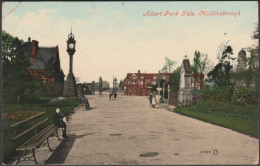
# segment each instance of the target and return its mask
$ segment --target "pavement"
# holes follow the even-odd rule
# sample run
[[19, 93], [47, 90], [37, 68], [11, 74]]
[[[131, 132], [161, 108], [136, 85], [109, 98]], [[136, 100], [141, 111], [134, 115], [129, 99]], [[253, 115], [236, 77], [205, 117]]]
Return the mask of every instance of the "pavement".
[[[125, 164], [138, 165], [195, 164], [244, 164], [257, 164], [259, 153], [259, 143], [258, 139], [221, 127], [175, 113], [161, 107], [153, 108], [150, 107], [148, 97], [140, 96], [127, 96], [119, 95], [116, 100], [110, 100], [107, 94], [102, 95], [94, 95], [88, 96], [89, 101], [92, 108], [90, 111], [86, 111], [80, 107], [74, 109], [71, 115], [67, 118], [68, 122], [68, 130], [69, 139], [64, 139], [59, 142], [55, 136], [50, 139], [51, 146], [55, 149], [50, 153], [47, 147], [43, 147], [36, 150], [36, 156], [40, 164], [58, 164], [75, 165], [79, 164], [90, 165], [127, 165]], [[21, 164], [33, 164], [33, 162], [21, 162]]]

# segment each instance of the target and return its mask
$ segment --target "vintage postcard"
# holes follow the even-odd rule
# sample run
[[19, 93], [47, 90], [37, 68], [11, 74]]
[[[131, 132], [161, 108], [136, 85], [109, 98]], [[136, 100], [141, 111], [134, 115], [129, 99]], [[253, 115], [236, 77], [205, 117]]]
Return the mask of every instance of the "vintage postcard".
[[2, 164], [32, 165], [36, 164], [47, 165], [53, 164], [64, 165], [213, 165], [255, 165], [259, 163], [259, 43], [258, 1], [162, 1], [139, 2], [127, 1], [66, 1], [62, 2], [52, 1], [33, 2], [23, 1], [2, 1], [2, 8], [1, 90], [2, 100]]

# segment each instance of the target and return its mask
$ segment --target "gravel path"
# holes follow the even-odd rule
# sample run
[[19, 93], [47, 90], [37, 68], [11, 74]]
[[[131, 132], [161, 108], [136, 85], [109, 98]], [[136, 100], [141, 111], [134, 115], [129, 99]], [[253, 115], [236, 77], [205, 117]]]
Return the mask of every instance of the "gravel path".
[[96, 95], [92, 96], [88, 96], [92, 109], [91, 111], [84, 111], [81, 109], [77, 110], [69, 119], [68, 127], [69, 131], [69, 139], [56, 143], [57, 147], [53, 153], [45, 152], [41, 152], [42, 163], [49, 164], [69, 164], [73, 165], [80, 164], [88, 164], [92, 165], [99, 164], [111, 164], [115, 165], [130, 164], [134, 165], [139, 164], [153, 165], [168, 164], [252, 164], [256, 162], [258, 154], [258, 139], [253, 138], [225, 128], [217, 126], [171, 112], [164, 109], [151, 108], [147, 97], [139, 96], [123, 96], [119, 95], [117, 100], [109, 100], [108, 95]]

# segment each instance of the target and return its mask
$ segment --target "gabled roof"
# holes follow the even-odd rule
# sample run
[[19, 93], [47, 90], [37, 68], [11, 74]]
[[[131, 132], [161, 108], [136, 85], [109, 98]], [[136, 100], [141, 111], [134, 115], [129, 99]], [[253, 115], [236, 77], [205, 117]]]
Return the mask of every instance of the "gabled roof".
[[35, 69], [40, 70], [44, 70], [45, 68], [45, 63], [44, 62], [40, 60], [35, 60], [37, 61], [31, 62], [30, 68], [29, 66], [28, 69], [34, 70]]
[[47, 63], [51, 58], [55, 58], [56, 52], [56, 47], [50, 47], [46, 48], [44, 47], [40, 47], [39, 52], [39, 59], [45, 63]]
[[39, 47], [39, 52], [37, 60], [36, 60], [33, 62], [31, 62], [32, 47], [32, 42], [24, 42], [23, 45], [24, 55], [30, 60], [31, 64], [31, 66], [27, 68], [29, 69], [42, 70], [45, 68], [45, 64], [52, 58], [55, 59], [56, 51], [56, 47]]

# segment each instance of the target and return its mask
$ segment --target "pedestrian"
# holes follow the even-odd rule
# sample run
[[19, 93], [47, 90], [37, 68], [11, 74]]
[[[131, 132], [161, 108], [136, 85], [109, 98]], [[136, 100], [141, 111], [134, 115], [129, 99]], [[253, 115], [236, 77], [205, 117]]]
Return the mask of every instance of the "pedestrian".
[[91, 109], [90, 106], [89, 102], [87, 97], [84, 98], [85, 109], [91, 110], [89, 109]]
[[111, 91], [109, 95], [110, 99], [111, 101], [112, 95]]
[[115, 91], [114, 96], [114, 100], [116, 100], [117, 94]]
[[60, 129], [61, 127], [63, 132], [62, 137], [64, 138], [68, 138], [68, 136], [66, 134], [67, 125], [66, 124], [66, 117], [62, 116], [61, 111], [60, 113], [60, 108], [58, 108], [57, 107], [56, 112], [53, 117], [53, 123], [59, 127]]
[[150, 108], [152, 106], [152, 102], [153, 94], [151, 92], [150, 97]]
[[157, 103], [155, 95], [153, 95], [152, 100], [152, 107], [155, 108], [156, 103]]
[[131, 94], [132, 90], [130, 88], [130, 92], [129, 90], [130, 94], [131, 97]]

